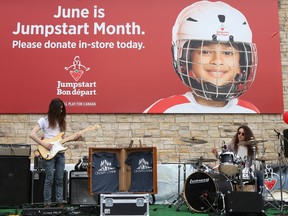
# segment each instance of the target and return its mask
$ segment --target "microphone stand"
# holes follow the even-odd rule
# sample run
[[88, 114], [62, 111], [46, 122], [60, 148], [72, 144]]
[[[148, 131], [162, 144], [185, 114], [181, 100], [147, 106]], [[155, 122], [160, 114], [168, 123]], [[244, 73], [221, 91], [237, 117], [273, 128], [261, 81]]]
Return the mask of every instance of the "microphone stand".
[[280, 186], [280, 211], [282, 214], [283, 210], [283, 193], [282, 176], [282, 142], [283, 136], [278, 132], [274, 129], [274, 130], [276, 133], [279, 140], [278, 158], [279, 164], [279, 170]]
[[256, 145], [254, 145], [252, 146], [253, 152], [253, 159], [254, 173], [253, 171], [254, 175], [255, 187], [255, 192], [257, 192], [258, 186], [257, 178], [256, 171]]

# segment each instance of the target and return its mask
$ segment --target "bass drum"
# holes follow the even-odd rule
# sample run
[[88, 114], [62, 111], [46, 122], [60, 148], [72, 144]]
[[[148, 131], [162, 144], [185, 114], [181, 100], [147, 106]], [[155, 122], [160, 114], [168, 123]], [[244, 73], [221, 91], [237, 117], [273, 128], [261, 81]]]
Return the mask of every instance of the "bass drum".
[[214, 209], [215, 207], [222, 210], [224, 201], [223, 198], [224, 196], [221, 196], [221, 192], [224, 195], [229, 191], [233, 191], [233, 187], [228, 177], [220, 173], [215, 173], [195, 172], [190, 175], [187, 179], [184, 186], [184, 199], [186, 203], [190, 210], [198, 212], [205, 212], [210, 210], [212, 205]]

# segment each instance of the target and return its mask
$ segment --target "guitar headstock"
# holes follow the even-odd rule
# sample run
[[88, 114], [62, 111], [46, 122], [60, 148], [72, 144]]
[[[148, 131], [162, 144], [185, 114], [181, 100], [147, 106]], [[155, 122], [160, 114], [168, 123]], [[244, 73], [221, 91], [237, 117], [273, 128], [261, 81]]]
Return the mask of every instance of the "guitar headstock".
[[77, 144], [73, 144], [66, 146], [70, 149], [78, 149], [79, 147], [79, 145]]
[[100, 128], [102, 127], [98, 124], [94, 124], [96, 125], [91, 125], [85, 129], [88, 131], [95, 130], [99, 128]]

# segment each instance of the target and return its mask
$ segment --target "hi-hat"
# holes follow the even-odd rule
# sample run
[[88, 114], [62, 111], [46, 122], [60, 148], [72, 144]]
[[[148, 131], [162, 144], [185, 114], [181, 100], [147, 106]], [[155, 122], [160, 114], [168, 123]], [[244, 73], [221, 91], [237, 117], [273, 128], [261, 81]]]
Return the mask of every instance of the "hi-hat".
[[271, 161], [275, 159], [272, 158], [262, 157], [258, 157], [254, 160], [261, 161]]
[[192, 144], [204, 144], [208, 142], [205, 140], [200, 139], [193, 137], [191, 138], [181, 138], [180, 141]]
[[199, 158], [190, 159], [187, 161], [192, 162], [213, 162], [217, 161], [217, 159], [209, 158], [205, 158], [201, 157]]
[[259, 143], [267, 142], [269, 140], [255, 140], [254, 139], [247, 141], [238, 143], [238, 145], [242, 145], [246, 146], [255, 145]]

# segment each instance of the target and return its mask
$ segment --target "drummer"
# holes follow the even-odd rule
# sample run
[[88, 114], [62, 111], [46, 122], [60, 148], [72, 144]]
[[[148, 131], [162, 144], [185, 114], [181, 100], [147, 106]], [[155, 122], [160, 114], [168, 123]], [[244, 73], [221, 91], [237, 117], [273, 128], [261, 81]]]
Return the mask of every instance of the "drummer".
[[[247, 141], [253, 141], [254, 137], [252, 130], [247, 126], [246, 125], [241, 125], [237, 130], [237, 132], [234, 136], [231, 143], [227, 146], [223, 147], [227, 149], [225, 150], [232, 152], [236, 155], [240, 156], [245, 163], [245, 167], [248, 167], [253, 169], [254, 171], [253, 160], [254, 154], [253, 149], [253, 145], [246, 145]], [[260, 171], [256, 169], [255, 174], [256, 172], [257, 182], [257, 191], [260, 192], [263, 187], [264, 184], [263, 175]], [[212, 148], [212, 153], [218, 158], [219, 155], [216, 148]], [[257, 142], [255, 145], [256, 149], [256, 155], [258, 152]]]

